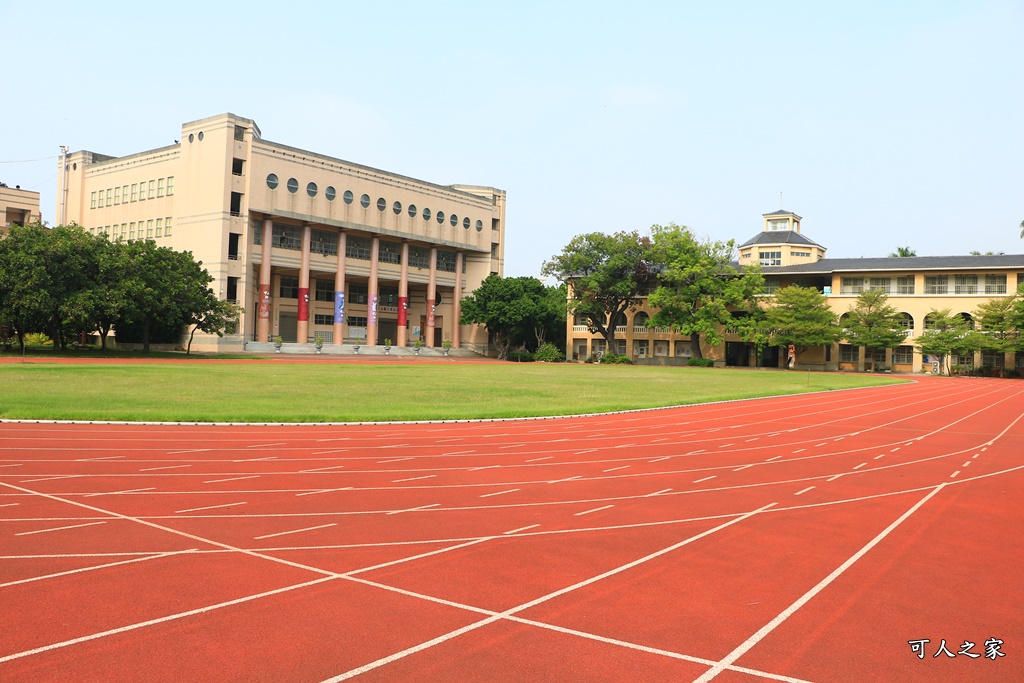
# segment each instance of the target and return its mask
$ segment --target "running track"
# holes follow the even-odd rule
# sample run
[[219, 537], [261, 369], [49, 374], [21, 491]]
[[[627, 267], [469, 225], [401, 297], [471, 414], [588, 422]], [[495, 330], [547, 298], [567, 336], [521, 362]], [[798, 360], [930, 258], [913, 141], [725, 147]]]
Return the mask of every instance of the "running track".
[[[576, 681], [1024, 681], [1024, 552], [1024, 382], [925, 378], [908, 385], [593, 417], [495, 422], [281, 427], [0, 424], [0, 680], [303, 681]], [[985, 656], [989, 639], [1003, 640], [996, 654]], [[908, 641], [928, 639], [919, 658]]]

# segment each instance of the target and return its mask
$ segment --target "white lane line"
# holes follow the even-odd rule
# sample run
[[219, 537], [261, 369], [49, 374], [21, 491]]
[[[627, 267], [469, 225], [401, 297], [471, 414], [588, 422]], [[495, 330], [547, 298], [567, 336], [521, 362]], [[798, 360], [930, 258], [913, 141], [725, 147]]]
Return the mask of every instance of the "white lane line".
[[962, 467], [966, 467], [970, 465], [972, 463], [969, 461], [967, 461], [963, 463]]
[[926, 502], [943, 488], [946, 484], [940, 484], [906, 512], [830, 574], [793, 603], [768, 623], [697, 679], [694, 683], [707, 683], [749, 651], [799, 609], [823, 590], [915, 512]]
[[316, 442], [321, 443], [325, 442], [338, 441], [345, 441], [351, 439], [348, 437], [343, 437], [339, 438], [328, 438], [316, 439]]
[[498, 465], [492, 465], [488, 466], [484, 466], [469, 468], [467, 471], [471, 472], [476, 471], [487, 469], [491, 469], [501, 467]]
[[801, 495], [815, 488], [813, 485], [795, 493], [794, 495]]
[[77, 478], [85, 475], [60, 475], [56, 476], [19, 481], [19, 483], [27, 483], [56, 480], [61, 479]]
[[319, 455], [346, 452], [350, 449], [331, 449], [333, 450], [321, 451], [312, 453], [313, 456]]
[[25, 532], [16, 533], [15, 536], [20, 536], [29, 535], [54, 531], [70, 529], [90, 526], [103, 524], [107, 523], [104, 521], [100, 521], [98, 522], [94, 522], [82, 524], [51, 528]]
[[608, 469], [602, 471], [605, 473], [616, 471], [628, 468], [631, 467], [628, 465], [623, 465], [625, 466], [621, 466]]
[[117, 491], [106, 492], [102, 492], [86, 494], [82, 497], [95, 497], [107, 495], [116, 495], [156, 490], [155, 487], [149, 487], [145, 488], [141, 488]]
[[628, 570], [694, 542], [748, 518], [772, 507], [774, 502], [759, 509], [746, 513], [724, 523], [643, 557], [535, 599], [436, 637], [325, 680], [321, 683], [337, 683], [359, 675], [448, 641], [461, 635], [512, 615]]
[[260, 475], [251, 475], [249, 476], [242, 476], [236, 477], [226, 478], [215, 480], [203, 481], [204, 484], [220, 483], [222, 482], [242, 480], [256, 478], [260, 478]]
[[974, 459], [978, 458], [980, 454], [976, 454], [972, 456], [972, 459]]
[[18, 503], [8, 503], [6, 504], [0, 504], [0, 507], [5, 507], [16, 506], [20, 504]]
[[717, 475], [713, 475], [706, 477], [696, 480], [693, 481], [693, 483], [699, 483], [703, 482], [708, 481], [717, 477]]
[[526, 460], [525, 462], [529, 463], [531, 462], [535, 462], [552, 459], [555, 456], [543, 456], [545, 457], [533, 458], [535, 459]]
[[336, 465], [338, 466], [333, 466], [311, 469], [303, 470], [299, 473], [312, 473], [344, 468], [347, 466], [345, 465]]
[[759, 440], [758, 436], [753, 438], [745, 440], [747, 443]]
[[575, 476], [557, 480], [553, 480], [548, 482], [550, 484], [565, 482], [577, 480], [582, 478], [581, 474]]
[[771, 462], [782, 458], [785, 456], [778, 455], [780, 456], [775, 456], [764, 461], [767, 462]]
[[28, 578], [4, 583], [0, 583], [1, 588], [54, 578], [128, 564], [155, 559], [159, 559], [176, 555], [191, 553], [193, 550], [189, 550], [168, 552], [98, 565]]
[[950, 474], [950, 478], [954, 478], [958, 476], [960, 472], [960, 470], [956, 470], [958, 471], [953, 472], [951, 476]]
[[253, 458], [249, 459], [236, 460], [232, 461], [236, 463], [245, 462], [256, 462], [263, 461], [276, 460], [278, 456], [268, 456], [270, 457]]
[[754, 466], [753, 464], [749, 464], [740, 467], [733, 470], [733, 472], [737, 472]]
[[414, 458], [410, 456], [411, 457], [405, 457], [385, 460], [383, 461], [378, 461], [377, 465], [378, 464], [384, 464], [403, 461], [410, 460]]
[[816, 444], [815, 447], [819, 447], [823, 446], [828, 445], [828, 442], [821, 442], [823, 443]]
[[687, 455], [691, 455], [698, 454], [704, 452], [704, 449], [700, 449], [692, 451], [691, 451], [686, 454]]
[[526, 443], [514, 443], [516, 444], [511, 444], [503, 446], [500, 446], [499, 449], [518, 448], [526, 445]]
[[842, 474], [837, 474], [825, 480], [829, 482], [830, 482], [840, 478], [844, 475]]
[[259, 540], [281, 536], [304, 532], [314, 530], [336, 526], [336, 523], [330, 523], [328, 524], [288, 531], [265, 535], [254, 537], [254, 540]]
[[442, 456], [451, 456], [467, 454], [475, 453], [476, 451], [474, 448], [469, 450], [443, 453]]
[[527, 530], [535, 528], [541, 526], [538, 524], [531, 525], [512, 530], [504, 532], [503, 531], [503, 535], [508, 535]]
[[435, 507], [439, 507], [440, 506], [439, 502], [434, 504], [431, 504], [407, 509], [391, 511], [386, 513], [388, 515], [400, 514], [400, 513], [416, 511], [423, 510]]
[[7, 464], [3, 465], [0, 465], [0, 467], [16, 467], [23, 466], [23, 464]]
[[448, 437], [450, 438], [438, 439], [437, 440], [438, 443], [453, 441], [461, 441], [465, 439], [465, 437]]
[[241, 502], [208, 506], [187, 509], [175, 511], [176, 514], [222, 508], [230, 507], [247, 504], [245, 501]]
[[295, 494], [295, 497], [300, 497], [304, 496], [315, 495], [332, 492], [339, 491], [352, 490], [352, 487], [343, 487], [339, 488], [332, 488], [316, 490], [312, 491], [308, 491]]
[[807, 449], [802, 448], [794, 451], [793, 450], [793, 454], [796, 454], [804, 451]]
[[148, 468], [144, 468], [139, 470], [141, 472], [153, 471], [170, 469], [174, 469], [190, 467], [192, 466], [189, 464], [182, 464], [184, 465], [168, 466], [164, 466]]
[[519, 491], [521, 489], [515, 488], [517, 489], [513, 489], [480, 495], [480, 498], [497, 496]]
[[648, 494], [647, 494], [643, 497], [649, 497], [658, 496], [658, 495], [672, 491], [674, 489], [668, 488]]
[[880, 454], [876, 456], [872, 459], [876, 460], [880, 459], [886, 455], [884, 454]]
[[665, 437], [663, 438], [655, 439], [650, 442], [652, 443], [656, 443], [663, 442], [669, 439], [667, 438], [669, 437]]
[[852, 468], [854, 470], [858, 470], [863, 467], [867, 465], [866, 461]]
[[99, 461], [113, 459], [122, 459], [126, 457], [123, 454], [118, 456], [106, 456], [102, 457], [90, 458], [78, 460], [80, 462]]
[[416, 477], [399, 479], [400, 480], [393, 480], [392, 483], [398, 483], [410, 481], [421, 480], [429, 478], [437, 477], [436, 473], [431, 475], [425, 475]]
[[580, 516], [590, 514], [596, 512], [614, 507], [614, 505], [607, 505], [601, 507], [576, 513], [574, 513], [574, 516]]
[[599, 449], [584, 449], [586, 450], [576, 451], [575, 454], [578, 455], [585, 454], [597, 451]]
[[890, 450], [892, 451], [889, 452], [895, 452], [901, 449], [899, 448], [901, 447], [896, 447]]
[[652, 463], [653, 463], [662, 461], [667, 460], [671, 457], [669, 456], [666, 456], [662, 457], [656, 458], [647, 462]]
[[[201, 452], [206, 452], [211, 449], [202, 448], [200, 449], [193, 449], [173, 451], [168, 451], [167, 455], [181, 454]], [[114, 456], [117, 457], [125, 457], [123, 456]]]
[[719, 446], [719, 448], [723, 448], [730, 447], [734, 445], [733, 443], [729, 443], [727, 444], [723, 444]]
[[253, 448], [270, 447], [281, 446], [285, 445], [284, 441], [279, 443], [261, 444], [248, 445], [246, 448]]
[[410, 444], [405, 443], [401, 444], [394, 444], [377, 447], [383, 449], [391, 449], [408, 447]]

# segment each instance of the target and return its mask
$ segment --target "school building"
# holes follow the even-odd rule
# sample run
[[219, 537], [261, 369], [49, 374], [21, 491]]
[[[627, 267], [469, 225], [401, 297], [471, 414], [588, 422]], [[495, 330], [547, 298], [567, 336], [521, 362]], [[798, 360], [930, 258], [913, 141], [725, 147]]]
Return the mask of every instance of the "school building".
[[[768, 295], [787, 285], [813, 287], [825, 294], [832, 310], [841, 317], [855, 305], [858, 294], [865, 289], [882, 290], [889, 296], [888, 303], [901, 312], [901, 325], [909, 332], [905, 342], [895, 349], [869, 351], [846, 343], [800, 351], [797, 367], [827, 370], [865, 370], [885, 365], [896, 372], [920, 372], [930, 361], [914, 348], [915, 338], [929, 327], [929, 311], [949, 309], [970, 320], [978, 305], [996, 297], [1011, 297], [1024, 281], [1024, 255], [1010, 255], [853, 258], [826, 258], [826, 248], [801, 233], [801, 216], [789, 211], [780, 210], [763, 215], [763, 230], [739, 246], [738, 266], [760, 264]], [[654, 312], [644, 297], [642, 305], [616, 322], [616, 354], [630, 354], [636, 363], [685, 364], [690, 355], [690, 338], [667, 329], [647, 325]], [[721, 366], [754, 366], [756, 349], [727, 329], [724, 343], [717, 346], [702, 345], [702, 355]], [[601, 335], [591, 334], [585, 320], [570, 315], [567, 324], [568, 352], [580, 359], [609, 351]], [[1024, 352], [1004, 354], [977, 353], [951, 359], [954, 365], [1002, 367], [1024, 369]], [[762, 365], [769, 367], [785, 367], [786, 354], [776, 347], [765, 348]]]
[[193, 348], [208, 351], [241, 350], [246, 340], [312, 343], [318, 335], [326, 344], [361, 343], [380, 346], [387, 338], [401, 347], [420, 339], [429, 347], [450, 339], [453, 346], [485, 352], [488, 338], [482, 326], [459, 326], [460, 301], [491, 273], [503, 274], [506, 195], [502, 190], [484, 186], [435, 184], [266, 140], [254, 121], [228, 113], [183, 124], [172, 145], [117, 157], [81, 150], [62, 156], [58, 174], [57, 223], [82, 225], [92, 234], [105, 233], [112, 239], [150, 239], [179, 251], [191, 251], [214, 278], [214, 292], [244, 309], [236, 335], [196, 337]]
[[0, 233], [7, 231], [13, 224], [22, 225], [41, 221], [40, 206], [40, 193], [33, 191], [21, 189], [20, 186], [10, 187], [5, 182], [0, 182]]

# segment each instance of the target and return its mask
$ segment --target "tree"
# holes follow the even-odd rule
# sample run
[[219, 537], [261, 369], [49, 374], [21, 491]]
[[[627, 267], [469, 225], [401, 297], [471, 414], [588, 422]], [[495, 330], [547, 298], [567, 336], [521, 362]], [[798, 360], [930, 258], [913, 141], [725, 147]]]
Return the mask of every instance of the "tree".
[[766, 313], [766, 324], [770, 331], [772, 345], [779, 346], [794, 345], [798, 353], [811, 347], [831, 345], [837, 342], [843, 335], [837, 324], [837, 316], [829, 308], [826, 297], [816, 289], [790, 285], [777, 291]]
[[191, 345], [196, 331], [223, 337], [225, 331], [237, 325], [239, 315], [243, 309], [232, 303], [218, 299], [212, 290], [207, 288], [205, 295], [205, 304], [201, 307], [196, 307], [189, 311], [187, 315], [186, 324], [191, 330], [186, 348], [186, 355], [190, 354]]
[[1010, 352], [1024, 350], [1024, 337], [1016, 319], [1016, 310], [1020, 300], [1016, 295], [1009, 298], [995, 298], [979, 305], [972, 316], [980, 329], [974, 334], [978, 345], [982, 350], [1002, 354]]
[[736, 244], [732, 241], [699, 241], [686, 226], [670, 224], [666, 226], [654, 225], [651, 229], [652, 237], [651, 260], [657, 270], [658, 288], [649, 295], [649, 305], [658, 309], [651, 321], [654, 326], [674, 328], [682, 334], [690, 335], [691, 353], [694, 358], [702, 358], [700, 343], [702, 334], [713, 347], [724, 340], [724, 327], [735, 322], [730, 309], [750, 306], [756, 295], [762, 291], [764, 282], [757, 265], [739, 270], [731, 263]]
[[889, 257], [895, 257], [899, 258], [908, 257], [917, 257], [916, 251], [907, 246], [908, 247], [897, 247], [897, 250], [894, 252], [889, 254]]
[[568, 285], [567, 312], [586, 318], [590, 331], [602, 334], [610, 350], [615, 349], [615, 323], [619, 317], [639, 306], [642, 293], [646, 291], [652, 278], [650, 258], [650, 240], [634, 232], [617, 232], [612, 235], [597, 232], [575, 236], [560, 253], [544, 263], [542, 273]]
[[863, 290], [858, 296], [856, 304], [850, 307], [846, 321], [845, 337], [848, 342], [856, 346], [862, 346], [870, 350], [895, 348], [906, 339], [907, 331], [900, 326], [900, 311], [887, 304], [888, 296], [880, 290]]
[[1006, 252], [1001, 252], [987, 251], [983, 253], [977, 250], [974, 250], [968, 253], [973, 256], [983, 256], [1000, 255], [1004, 255]]
[[946, 359], [951, 353], [967, 351], [970, 345], [968, 337], [971, 330], [967, 321], [961, 315], [951, 313], [951, 309], [944, 309], [940, 310], [932, 309], [926, 318], [926, 329], [917, 339], [917, 347], [923, 354], [939, 356], [939, 374], [945, 374], [947, 365]]
[[[476, 290], [461, 302], [460, 324], [483, 324], [497, 347], [499, 359], [505, 359], [514, 344], [524, 343], [530, 336], [544, 335], [545, 321], [551, 314], [548, 301], [550, 297], [549, 289], [539, 280], [533, 277], [504, 278], [493, 274], [487, 277]], [[565, 320], [563, 312], [561, 323], [564, 330]]]
[[1021, 239], [1024, 239], [1024, 220], [1022, 220], [1020, 224], [1021, 231], [1020, 235]]

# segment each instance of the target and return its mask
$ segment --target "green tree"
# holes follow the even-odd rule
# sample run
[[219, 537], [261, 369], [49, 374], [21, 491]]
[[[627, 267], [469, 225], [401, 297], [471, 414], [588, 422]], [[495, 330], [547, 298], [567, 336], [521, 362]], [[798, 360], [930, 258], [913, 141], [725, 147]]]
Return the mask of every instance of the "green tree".
[[842, 332], [837, 324], [837, 317], [829, 307], [825, 296], [816, 289], [790, 285], [777, 291], [766, 312], [766, 324], [770, 331], [771, 345], [785, 347], [791, 344], [796, 348], [797, 354], [812, 347], [832, 345], [842, 337]]
[[908, 247], [897, 247], [896, 251], [889, 254], [889, 257], [897, 257], [901, 258], [908, 257], [917, 257], [916, 251], [907, 246]]
[[641, 295], [647, 291], [652, 278], [650, 258], [650, 240], [634, 232], [617, 232], [612, 235], [596, 232], [575, 236], [560, 253], [544, 263], [542, 273], [568, 285], [567, 312], [584, 317], [591, 331], [602, 334], [610, 350], [615, 348], [615, 321], [627, 312], [638, 307], [641, 302]]
[[[845, 319], [845, 336], [847, 341], [856, 346], [862, 346], [870, 350], [896, 348], [906, 339], [907, 331], [900, 326], [900, 311], [887, 303], [888, 296], [880, 290], [863, 290], [858, 296], [855, 305], [851, 306]], [[874, 354], [868, 354], [871, 358]]]
[[925, 331], [918, 336], [916, 346], [922, 353], [939, 357], [939, 374], [946, 374], [948, 365], [947, 358], [952, 353], [967, 352], [972, 344], [969, 338], [971, 330], [970, 326], [964, 318], [958, 314], [953, 314], [950, 309], [932, 310], [926, 317]]
[[974, 333], [981, 350], [1002, 354], [1017, 351], [1024, 351], [1024, 336], [1016, 318], [1016, 310], [1021, 300], [1016, 295], [1009, 298], [994, 298], [979, 305], [973, 314], [978, 330]]
[[194, 336], [197, 331], [222, 337], [226, 332], [234, 329], [237, 324], [242, 308], [230, 302], [218, 299], [212, 290], [207, 288], [201, 305], [192, 307], [186, 314], [185, 325], [191, 328], [186, 348], [186, 355], [189, 355]]
[[[474, 292], [462, 300], [460, 324], [483, 324], [497, 347], [499, 359], [506, 359], [513, 345], [523, 343], [529, 338], [543, 333], [545, 317], [550, 315], [546, 301], [549, 297], [548, 288], [539, 279], [532, 277], [505, 278], [492, 274], [486, 278]], [[563, 314], [562, 325], [564, 329], [565, 319]]]
[[734, 322], [731, 309], [739, 307], [747, 308], [763, 288], [764, 281], [756, 265], [739, 270], [731, 263], [735, 248], [734, 241], [699, 241], [687, 227], [670, 224], [652, 226], [651, 260], [657, 271], [658, 288], [649, 295], [649, 304], [657, 309], [650, 322], [655, 326], [675, 328], [678, 332], [690, 337], [691, 353], [694, 358], [702, 358], [700, 344], [702, 335], [712, 347], [724, 341], [724, 328]]

